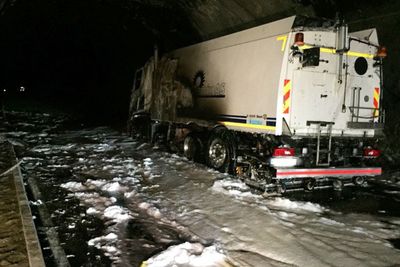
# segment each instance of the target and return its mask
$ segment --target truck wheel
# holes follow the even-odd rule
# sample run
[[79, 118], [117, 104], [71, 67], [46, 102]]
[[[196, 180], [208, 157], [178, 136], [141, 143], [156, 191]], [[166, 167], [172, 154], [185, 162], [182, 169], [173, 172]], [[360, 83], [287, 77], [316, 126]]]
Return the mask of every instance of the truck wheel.
[[184, 140], [183, 149], [183, 153], [186, 158], [190, 160], [197, 161], [199, 161], [201, 156], [201, 152], [202, 148], [201, 141], [196, 135], [192, 134], [188, 134], [185, 138]]
[[358, 186], [362, 186], [365, 182], [365, 178], [361, 176], [356, 176], [358, 177], [354, 177], [353, 180], [354, 185]]
[[314, 190], [316, 184], [316, 180], [314, 179], [308, 179], [304, 181], [304, 188], [306, 191], [310, 191], [310, 192]]
[[235, 155], [235, 152], [233, 143], [233, 139], [228, 131], [224, 129], [216, 129], [210, 136], [208, 143], [206, 155], [207, 160], [207, 164], [211, 167], [221, 172], [227, 173], [232, 172], [233, 168], [233, 163], [232, 159]]
[[332, 181], [334, 182], [332, 183], [334, 190], [339, 191], [341, 191], [343, 188], [343, 183], [340, 179], [336, 179]]
[[282, 194], [286, 193], [287, 189], [286, 184], [284, 182], [280, 182], [280, 184], [279, 182], [276, 189], [278, 194]]
[[136, 116], [135, 114], [131, 120], [130, 127], [130, 134], [133, 138], [134, 137], [147, 140], [150, 139], [151, 124], [151, 120], [148, 114], [137, 114]]

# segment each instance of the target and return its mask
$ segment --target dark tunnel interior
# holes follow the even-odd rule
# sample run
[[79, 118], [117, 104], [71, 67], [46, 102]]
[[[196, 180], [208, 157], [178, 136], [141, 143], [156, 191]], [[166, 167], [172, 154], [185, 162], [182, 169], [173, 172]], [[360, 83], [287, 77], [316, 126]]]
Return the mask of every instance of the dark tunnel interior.
[[[334, 18], [338, 15], [348, 21], [351, 31], [375, 26], [378, 30], [380, 42], [388, 47], [389, 56], [385, 63], [385, 95], [385, 107], [394, 112], [387, 112], [388, 128], [395, 130], [398, 123], [396, 105], [400, 93], [397, 63], [400, 21], [398, 15], [400, 11], [400, 4], [395, 0], [379, 1], [362, 1], [327, 0], [245, 1], [241, 0], [203, 1], [117, 0], [87, 0], [83, 1], [49, 0], [1, 0], [0, 31], [0, 88], [7, 91], [7, 105], [14, 109], [57, 110], [75, 114], [83, 114], [92, 120], [102, 123], [124, 122], [126, 120], [129, 97], [135, 69], [141, 66], [152, 54], [156, 43], [161, 53], [166, 51], [296, 14]], [[22, 86], [26, 89], [23, 93], [18, 89]]]

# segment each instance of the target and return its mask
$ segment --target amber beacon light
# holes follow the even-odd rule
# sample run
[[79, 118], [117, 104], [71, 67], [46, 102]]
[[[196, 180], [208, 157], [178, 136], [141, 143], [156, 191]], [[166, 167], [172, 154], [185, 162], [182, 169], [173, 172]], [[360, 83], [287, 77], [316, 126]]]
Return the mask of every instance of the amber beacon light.
[[380, 46], [377, 51], [376, 57], [381, 58], [385, 58], [387, 55], [387, 51], [386, 47], [382, 46]]
[[295, 38], [294, 45], [299, 46], [303, 46], [304, 44], [304, 34], [302, 33], [296, 33]]

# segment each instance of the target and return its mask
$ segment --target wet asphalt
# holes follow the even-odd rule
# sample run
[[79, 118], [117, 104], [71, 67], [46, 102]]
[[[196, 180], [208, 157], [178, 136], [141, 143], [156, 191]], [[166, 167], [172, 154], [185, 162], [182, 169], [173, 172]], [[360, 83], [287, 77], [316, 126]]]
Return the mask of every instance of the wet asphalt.
[[[97, 166], [97, 163], [113, 159], [124, 160], [136, 159], [142, 161], [145, 155], [137, 153], [138, 143], [117, 131], [107, 127], [95, 128], [63, 115], [53, 116], [48, 114], [28, 113], [9, 113], [6, 122], [0, 122], [0, 129], [13, 144], [19, 158], [23, 158], [22, 171], [25, 178], [35, 179], [44, 199], [40, 200], [45, 203], [57, 228], [60, 242], [65, 251], [71, 266], [139, 266], [142, 261], [164, 250], [171, 245], [189, 241], [207, 242], [167, 223], [161, 221], [141, 210], [135, 201], [128, 202], [118, 194], [96, 191], [103, 198], [115, 198], [117, 204], [121, 204], [129, 208], [134, 216], [121, 225], [110, 221], [105, 221], [96, 216], [87, 213], [87, 208], [74, 195], [59, 186], [69, 180], [82, 181], [89, 179], [111, 179], [116, 176]], [[381, 183], [360, 188], [348, 187], [341, 191], [326, 189], [310, 192], [299, 191], [286, 193], [285, 197], [294, 200], [307, 201], [325, 206], [334, 211], [345, 213], [354, 213], [378, 215], [382, 217], [400, 217], [400, 193], [392, 188]], [[126, 236], [118, 245], [124, 249], [119, 255], [110, 255], [102, 249], [87, 245], [89, 240], [104, 235], [110, 228]], [[46, 261], [47, 266], [57, 266], [48, 245], [41, 220], [37, 211], [37, 200], [33, 199], [27, 183], [28, 196], [32, 199], [32, 211], [36, 217], [35, 221]], [[126, 143], [125, 147], [119, 145], [114, 148], [94, 151], [102, 143]], [[77, 163], [82, 159], [89, 159], [88, 169], [77, 168]], [[396, 248], [400, 249], [400, 239], [389, 240]], [[146, 175], [142, 175], [139, 179], [142, 184], [146, 184]], [[128, 148], [131, 141], [135, 149]], [[74, 149], [67, 148], [74, 145]]]

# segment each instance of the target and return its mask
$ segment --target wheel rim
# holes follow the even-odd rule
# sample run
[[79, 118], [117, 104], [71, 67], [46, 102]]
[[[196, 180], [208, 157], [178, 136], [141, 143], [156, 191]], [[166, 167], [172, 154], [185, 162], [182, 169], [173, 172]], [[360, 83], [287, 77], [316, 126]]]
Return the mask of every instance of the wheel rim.
[[225, 145], [222, 141], [221, 139], [214, 139], [210, 145], [208, 153], [210, 164], [215, 168], [221, 168], [224, 164], [226, 160], [227, 154], [227, 149]]
[[354, 180], [354, 184], [358, 185], [362, 185], [363, 184], [365, 180], [364, 181], [364, 177], [358, 176], [360, 177], [355, 177]]
[[334, 179], [333, 184], [334, 189], [339, 190], [341, 190], [343, 186], [343, 182], [339, 180], [335, 180]]
[[315, 185], [315, 181], [313, 180], [308, 180], [305, 184], [305, 189], [308, 191], [312, 191], [314, 189]]
[[283, 194], [285, 193], [287, 188], [286, 189], [286, 184], [284, 183], [280, 183], [277, 187], [277, 189], [278, 193]]

